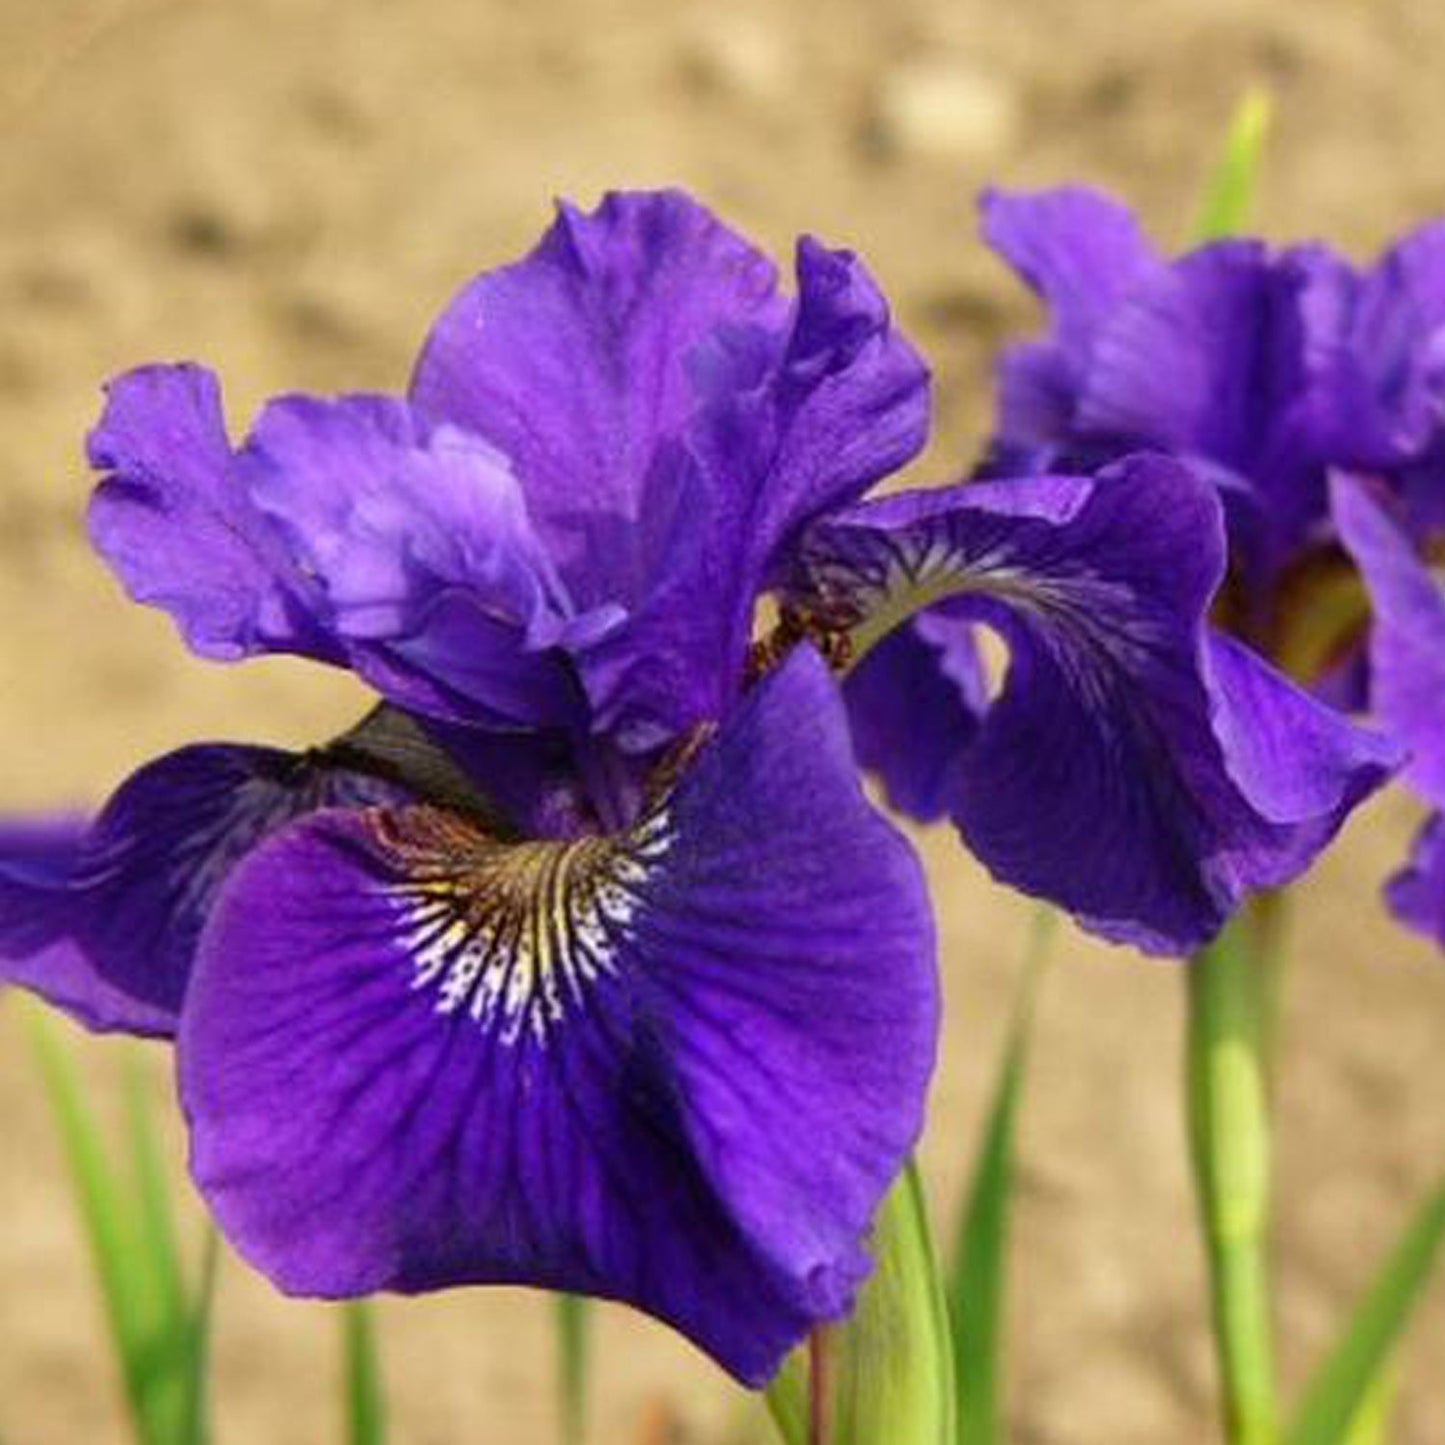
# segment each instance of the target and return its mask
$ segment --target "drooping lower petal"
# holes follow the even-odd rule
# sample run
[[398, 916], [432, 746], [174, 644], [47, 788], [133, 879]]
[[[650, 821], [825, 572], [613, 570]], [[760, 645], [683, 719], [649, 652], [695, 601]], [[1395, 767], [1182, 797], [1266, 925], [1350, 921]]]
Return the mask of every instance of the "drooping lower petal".
[[73, 937], [74, 899], [67, 885], [75, 870], [88, 829], [84, 819], [69, 817], [61, 819], [9, 820], [0, 825], [0, 982], [34, 991], [90, 1028], [146, 1035], [165, 1032], [173, 1020], [167, 1012], [148, 1006], [102, 979]]
[[338, 649], [315, 614], [309, 581], [291, 560], [274, 525], [257, 509], [234, 472], [218, 384], [213, 373], [196, 365], [155, 365], [131, 371], [110, 383], [105, 411], [89, 438], [89, 462], [103, 476], [90, 505], [91, 539], [135, 600], [162, 608], [172, 616], [191, 649], [203, 657], [231, 660], [261, 652], [284, 651], [338, 662]]
[[41, 860], [32, 849], [7, 849], [0, 856], [0, 979], [28, 988], [98, 1031], [172, 1034], [187, 987], [198, 936], [221, 884], [234, 864], [272, 830], [321, 805], [373, 802], [398, 796], [396, 789], [274, 749], [202, 744], [170, 754], [138, 770], [113, 796], [93, 824], [82, 831], [73, 830]]
[[[1022, 479], [891, 497], [820, 524], [809, 539], [806, 562], [817, 616], [854, 616], [848, 638], [864, 650], [925, 607], [988, 625], [1006, 639], [1012, 656], [1005, 686], [952, 766], [948, 810], [970, 846], [1001, 880], [1065, 906], [1097, 931], [1159, 952], [1187, 953], [1213, 934], [1251, 888], [1278, 884], [1304, 867], [1361, 798], [1384, 781], [1398, 762], [1398, 749], [1311, 700], [1253, 655], [1210, 636], [1206, 615], [1224, 570], [1222, 520], [1212, 488], [1169, 457], [1139, 455], [1086, 478]], [[905, 754], [914, 741], [905, 731], [892, 740], [892, 751]]]
[[816, 656], [804, 651], [761, 686], [657, 810], [624, 835], [510, 845], [495, 842], [460, 815], [425, 809], [320, 814], [281, 833], [240, 868], [209, 926], [181, 1037], [181, 1076], [197, 1178], [234, 1243], [286, 1290], [329, 1296], [475, 1282], [522, 1282], [622, 1298], [676, 1325], [743, 1380], [760, 1383], [813, 1323], [841, 1314], [868, 1266], [863, 1244], [870, 1217], [916, 1136], [934, 1050], [937, 1010], [932, 934], [921, 875], [910, 849], [861, 797], [837, 691]]

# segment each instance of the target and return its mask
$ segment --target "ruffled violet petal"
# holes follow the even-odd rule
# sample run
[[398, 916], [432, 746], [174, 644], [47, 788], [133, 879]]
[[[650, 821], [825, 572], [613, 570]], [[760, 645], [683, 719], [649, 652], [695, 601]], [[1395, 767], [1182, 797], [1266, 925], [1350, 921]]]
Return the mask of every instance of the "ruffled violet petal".
[[1086, 187], [1069, 186], [1035, 193], [1012, 193], [990, 189], [979, 199], [984, 238], [1049, 306], [1051, 329], [1048, 339], [1008, 347], [1000, 366], [1000, 432], [1017, 446], [1062, 443], [1072, 423], [1097, 334], [1112, 308], [1136, 281], [1163, 265], [1127, 206]]
[[578, 699], [557, 649], [586, 647], [623, 619], [619, 608], [579, 615], [531, 521], [524, 496], [505, 458], [476, 438], [447, 427], [432, 432], [407, 403], [379, 396], [354, 396], [331, 402], [289, 397], [268, 405], [245, 448], [243, 473], [256, 504], [282, 532], [292, 553], [323, 596], [332, 627], [359, 672], [400, 705], [482, 726], [556, 725], [576, 710]]
[[122, 375], [110, 384], [105, 412], [89, 437], [89, 462], [103, 477], [91, 500], [89, 523], [92, 541], [136, 601], [160, 607], [172, 616], [191, 650], [204, 657], [230, 661], [261, 652], [292, 652], [338, 662], [341, 654], [314, 615], [310, 582], [294, 565], [274, 526], [254, 505], [234, 473], [218, 383], [210, 370], [190, 364], [147, 366]]
[[736, 693], [758, 591], [778, 555], [808, 517], [856, 496], [919, 450], [927, 425], [926, 369], [895, 330], [881, 296], [857, 258], [805, 239], [798, 247], [796, 301], [783, 297], [771, 262], [679, 192], [610, 195], [590, 214], [566, 206], [531, 257], [473, 281], [437, 323], [416, 370], [411, 397], [421, 412], [480, 438], [510, 458], [535, 525], [578, 607], [620, 607], [628, 620], [575, 659], [593, 711], [592, 725], [636, 751], [649, 749], [726, 710]]

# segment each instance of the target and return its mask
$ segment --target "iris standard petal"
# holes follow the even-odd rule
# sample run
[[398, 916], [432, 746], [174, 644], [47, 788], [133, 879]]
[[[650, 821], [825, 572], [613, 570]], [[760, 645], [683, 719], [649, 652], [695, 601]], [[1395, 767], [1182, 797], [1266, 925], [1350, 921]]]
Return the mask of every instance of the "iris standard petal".
[[1205, 247], [1159, 270], [1137, 287], [1101, 328], [1079, 404], [1076, 424], [1081, 434], [1120, 439], [1120, 449], [1157, 448], [1180, 454], [1207, 468], [1226, 502], [1235, 542], [1255, 577], [1271, 577], [1326, 520], [1325, 475], [1317, 452], [1311, 347], [1302, 299], [1318, 277], [1306, 253], [1274, 258], [1258, 241], [1226, 241]]
[[1362, 467], [1386, 467], [1416, 460], [1438, 437], [1441, 400], [1445, 395], [1445, 221], [1437, 221], [1416, 229], [1385, 252], [1351, 290], [1351, 305], [1342, 327], [1340, 354], [1357, 389], [1341, 399], [1354, 404], [1340, 420], [1342, 434], [1336, 456], [1341, 464]]
[[1445, 804], [1445, 591], [1416, 553], [1409, 539], [1359, 479], [1339, 475], [1331, 480], [1333, 515], [1343, 541], [1361, 570], [1372, 601], [1372, 620], [1370, 640], [1371, 709], [1411, 751], [1404, 779], [1437, 806]]
[[30, 857], [0, 856], [0, 977], [36, 992], [96, 1030], [172, 1034], [189, 980], [197, 939], [219, 887], [234, 863], [276, 827], [322, 805], [370, 803], [399, 796], [398, 789], [279, 750], [231, 745], [195, 745], [167, 755], [138, 770], [117, 790], [90, 828], [71, 836], [63, 868], [56, 854], [42, 870]]
[[360, 673], [401, 706], [480, 725], [521, 726], [560, 723], [576, 710], [579, 700], [557, 648], [586, 646], [620, 620], [620, 611], [579, 616], [532, 523], [521, 491], [506, 459], [481, 441], [448, 427], [432, 432], [407, 403], [381, 396], [352, 396], [333, 402], [296, 397], [272, 402], [263, 412], [242, 455], [242, 471], [256, 504], [281, 531], [298, 567], [315, 580], [334, 630]]
[[210, 659], [233, 660], [259, 652], [282, 651], [339, 661], [339, 650], [314, 616], [309, 581], [294, 565], [274, 526], [255, 506], [234, 474], [218, 384], [210, 370], [188, 364], [147, 366], [122, 375], [110, 384], [105, 412], [89, 437], [89, 463], [104, 476], [93, 494], [89, 517], [92, 541], [134, 599], [169, 612], [192, 650]]
[[[1098, 931], [1159, 952], [1189, 952], [1215, 932], [1249, 888], [1278, 883], [1303, 867], [1360, 798], [1387, 778], [1399, 755], [1389, 741], [1352, 726], [1295, 689], [1253, 655], [1210, 638], [1205, 617], [1224, 570], [1219, 504], [1208, 485], [1168, 457], [1141, 455], [1104, 469], [1093, 478], [1046, 478], [990, 483], [886, 498], [820, 524], [810, 536], [806, 557], [818, 616], [857, 616], [850, 638], [865, 648], [911, 612], [930, 605], [995, 628], [1008, 642], [1012, 656], [1004, 688], [953, 767], [949, 812], [970, 846], [1001, 880], [1059, 903]], [[1239, 710], [1260, 708], [1257, 736], [1246, 736]]]
[[590, 215], [563, 203], [553, 225], [527, 259], [479, 276], [453, 301], [432, 330], [412, 378], [411, 398], [427, 414], [482, 438], [510, 458], [522, 483], [530, 510], [580, 605], [624, 599], [642, 590], [649, 558], [641, 554], [642, 528], [617, 528], [645, 517], [643, 499], [661, 441], [679, 435], [698, 404], [690, 358], [719, 328], [775, 330], [787, 315], [772, 262], [680, 191], [609, 195]]
[[[804, 237], [797, 252], [797, 298], [787, 326], [774, 334], [721, 332], [694, 362], [703, 403], [666, 480], [672, 500], [653, 503], [659, 514], [677, 513], [679, 528], [633, 620], [586, 663], [588, 686], [604, 722], [642, 713], [664, 721], [663, 734], [725, 711], [733, 700], [752, 631], [756, 601], [808, 522], [822, 512], [855, 500], [922, 449], [928, 425], [928, 370], [914, 349], [894, 328], [885, 300], [858, 258]], [[647, 742], [658, 741], [635, 723], [631, 731]]]
[[798, 247], [796, 301], [780, 294], [773, 265], [687, 196], [663, 193], [611, 195], [590, 215], [567, 208], [530, 258], [474, 281], [437, 324], [417, 368], [411, 395], [422, 412], [473, 432], [511, 458], [535, 523], [579, 606], [620, 605], [628, 620], [576, 659], [596, 728], [634, 752], [651, 749], [730, 706], [743, 665], [756, 597], [776, 556], [804, 521], [828, 506], [853, 499], [920, 449], [927, 425], [926, 370], [914, 350], [893, 330], [886, 304], [857, 258], [805, 239]]
[[425, 809], [317, 816], [284, 831], [241, 866], [209, 925], [181, 1036], [181, 1078], [198, 1180], [233, 1242], [286, 1290], [330, 1296], [480, 1282], [522, 1282], [622, 1298], [676, 1325], [745, 1382], [761, 1383], [814, 1322], [842, 1314], [868, 1266], [863, 1242], [872, 1214], [918, 1133], [938, 1022], [932, 931], [920, 869], [910, 849], [861, 797], [837, 690], [816, 656], [803, 651], [762, 684], [659, 808], [624, 835], [517, 845], [495, 843], [460, 815]]
[[1014, 446], [1063, 444], [1073, 420], [1095, 337], [1111, 309], [1137, 280], [1163, 265], [1132, 213], [1126, 206], [1091, 188], [1070, 186], [1034, 193], [1011, 193], [990, 189], [979, 199], [984, 238], [1050, 307], [1051, 334], [1047, 340], [1008, 347], [1000, 364], [999, 431]]

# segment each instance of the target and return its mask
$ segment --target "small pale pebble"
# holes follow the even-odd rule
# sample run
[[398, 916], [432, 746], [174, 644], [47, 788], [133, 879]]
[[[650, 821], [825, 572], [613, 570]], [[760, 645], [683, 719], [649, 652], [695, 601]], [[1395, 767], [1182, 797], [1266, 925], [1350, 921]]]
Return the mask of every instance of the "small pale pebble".
[[690, 31], [685, 51], [686, 68], [700, 88], [755, 103], [771, 103], [787, 97], [792, 70], [786, 38], [775, 28], [739, 15], [713, 12], [698, 16]]
[[876, 99], [872, 131], [879, 147], [889, 153], [952, 161], [991, 159], [1008, 149], [1019, 128], [1021, 106], [1016, 88], [1006, 77], [972, 65], [933, 57], [905, 62], [884, 76]]

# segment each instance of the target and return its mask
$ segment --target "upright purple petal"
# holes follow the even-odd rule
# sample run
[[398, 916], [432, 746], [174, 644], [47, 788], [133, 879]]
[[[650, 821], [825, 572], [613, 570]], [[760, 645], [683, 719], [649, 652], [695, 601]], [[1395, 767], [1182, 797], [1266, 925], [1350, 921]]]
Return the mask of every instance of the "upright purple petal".
[[938, 1015], [932, 932], [921, 873], [910, 849], [861, 797], [838, 693], [817, 658], [803, 653], [763, 684], [660, 808], [624, 835], [506, 846], [436, 808], [319, 815], [282, 832], [239, 869], [208, 929], [181, 1036], [181, 1077], [198, 1180], [235, 1245], [287, 1291], [332, 1296], [482, 1282], [522, 1282], [622, 1298], [675, 1324], [745, 1382], [760, 1384], [814, 1323], [843, 1313], [868, 1266], [863, 1241], [875, 1209], [919, 1132]]
[[1316, 278], [1304, 254], [1276, 259], [1259, 242], [1226, 241], [1201, 249], [1160, 270], [1138, 287], [1101, 328], [1078, 407], [1077, 430], [1088, 436], [1121, 438], [1123, 447], [1159, 448], [1189, 458], [1209, 471], [1229, 508], [1235, 543], [1244, 547], [1246, 564], [1256, 579], [1269, 579], [1326, 521], [1324, 471], [1316, 448], [1311, 339], [1306, 330], [1302, 298]]
[[434, 330], [413, 379], [412, 400], [425, 414], [469, 431], [509, 457], [537, 529], [579, 608], [620, 606], [628, 621], [575, 657], [597, 729], [639, 753], [668, 741], [731, 704], [749, 638], [753, 605], [770, 568], [809, 517], [855, 497], [918, 452], [927, 429], [926, 369], [893, 327], [883, 299], [857, 258], [804, 239], [798, 248], [796, 302], [781, 296], [772, 264], [679, 192], [611, 195], [589, 216], [567, 208], [527, 260], [480, 277], [454, 302]]
[[[976, 727], [970, 721], [952, 769], [948, 810], [971, 848], [1001, 880], [1059, 903], [1101, 932], [1156, 951], [1186, 953], [1212, 936], [1250, 888], [1278, 884], [1304, 867], [1361, 798], [1384, 781], [1398, 762], [1398, 748], [1322, 707], [1244, 650], [1211, 637], [1205, 620], [1224, 568], [1220, 510], [1210, 486], [1168, 457], [1141, 455], [1104, 469], [1093, 478], [1039, 478], [897, 495], [820, 523], [810, 536], [805, 562], [819, 614], [856, 616], [850, 635], [864, 647], [922, 605], [989, 626], [1006, 638], [1012, 658], [1002, 692]], [[899, 755], [919, 745], [910, 730], [892, 739]]]
[[984, 192], [980, 204], [984, 238], [1050, 307], [1051, 332], [1048, 340], [1009, 347], [1000, 364], [1000, 432], [1014, 444], [1057, 445], [1064, 442], [1072, 424], [1097, 334], [1111, 311], [1135, 283], [1163, 265], [1129, 208], [1101, 193], [1073, 185], [1036, 193]]
[[411, 398], [425, 413], [484, 439], [512, 460], [532, 515], [581, 607], [638, 594], [649, 562], [629, 524], [644, 516], [644, 496], [662, 440], [679, 435], [698, 405], [690, 358], [720, 327], [774, 331], [787, 313], [771, 262], [680, 191], [610, 195], [589, 215], [563, 203], [554, 224], [526, 260], [479, 276], [452, 302], [431, 333], [413, 376]]
[[1415, 459], [1439, 436], [1441, 408], [1445, 400], [1445, 221], [1435, 221], [1414, 231], [1388, 250], [1361, 280], [1347, 336], [1348, 355], [1358, 369], [1366, 418], [1373, 421], [1385, 455], [1361, 455], [1360, 447], [1338, 459], [1344, 464], [1381, 466]]
[[173, 1032], [188, 983], [198, 937], [221, 883], [239, 858], [277, 827], [323, 805], [368, 803], [398, 796], [397, 790], [275, 749], [201, 744], [180, 750], [141, 768], [116, 792], [94, 823], [82, 831], [68, 827], [44, 859], [23, 843], [0, 854], [0, 979], [29, 988], [95, 1030], [167, 1035]]
[[[589, 686], [604, 722], [633, 709], [669, 719], [672, 731], [727, 709], [742, 673], [758, 596], [812, 517], [854, 500], [918, 453], [927, 437], [928, 372], [917, 352], [894, 328], [885, 300], [858, 258], [804, 238], [797, 249], [797, 299], [788, 326], [773, 336], [724, 330], [695, 361], [703, 404], [687, 435], [673, 488], [680, 532], [630, 626], [601, 647], [588, 668]], [[687, 679], [710, 678], [710, 689], [688, 688]]]
[[233, 472], [218, 383], [210, 371], [194, 365], [156, 365], [129, 372], [110, 384], [105, 412], [89, 438], [89, 462], [103, 476], [90, 505], [90, 529], [93, 542], [134, 599], [170, 612], [191, 650], [205, 657], [233, 660], [259, 652], [295, 652], [336, 662], [339, 653], [314, 615], [309, 581], [296, 569], [272, 523], [258, 511]]

